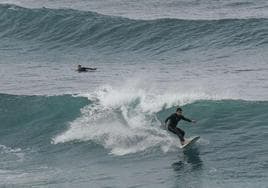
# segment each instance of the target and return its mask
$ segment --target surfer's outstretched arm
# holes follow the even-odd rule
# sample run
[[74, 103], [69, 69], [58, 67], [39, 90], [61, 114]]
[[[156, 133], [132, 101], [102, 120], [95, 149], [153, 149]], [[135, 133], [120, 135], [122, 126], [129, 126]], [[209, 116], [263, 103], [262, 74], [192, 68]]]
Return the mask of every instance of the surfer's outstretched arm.
[[196, 121], [194, 120], [189, 119], [183, 116], [181, 117], [184, 121], [193, 122], [191, 123], [196, 123]]

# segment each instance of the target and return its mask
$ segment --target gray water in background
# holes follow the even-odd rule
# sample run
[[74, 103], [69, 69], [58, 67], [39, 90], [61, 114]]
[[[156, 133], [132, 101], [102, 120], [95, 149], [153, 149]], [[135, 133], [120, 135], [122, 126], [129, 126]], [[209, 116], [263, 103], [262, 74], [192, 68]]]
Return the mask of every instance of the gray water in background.
[[[157, 88], [155, 92], [162, 92], [168, 90], [182, 91], [193, 90], [214, 95], [224, 95], [228, 98], [252, 100], [267, 100], [267, 53], [268, 23], [266, 18], [262, 18], [206, 20], [157, 19], [153, 20], [134, 20], [111, 16], [106, 16], [91, 12], [66, 9], [30, 9], [18, 7], [11, 5], [1, 5], [1, 41], [0, 46], [1, 62], [1, 93], [26, 94], [37, 94], [48, 95], [94, 91], [99, 87], [105, 85], [121, 85], [125, 82], [141, 82], [147, 87]], [[98, 71], [87, 74], [77, 74], [75, 70], [78, 64], [88, 66], [97, 67]], [[143, 83], [143, 80], [148, 80], [148, 84]]]
[[[266, 51], [263, 54], [252, 57], [248, 54], [222, 58], [216, 58], [210, 62], [206, 62], [205, 57], [203, 61], [201, 56], [197, 59], [194, 58], [185, 62], [179, 62], [164, 60], [159, 61], [147, 59], [134, 61], [126, 59], [121, 62], [117, 59], [108, 58], [104, 60], [92, 59], [97, 56], [86, 57], [90, 60], [76, 60], [84, 57], [71, 57], [67, 60], [66, 56], [60, 56], [57, 63], [43, 61], [41, 62], [35, 61], [15, 63], [11, 62], [7, 63], [1, 63], [1, 91], [5, 93], [20, 94], [30, 94], [48, 95], [72, 93], [86, 93], [94, 91], [103, 85], [121, 86], [122, 84], [139, 83], [144, 87], [153, 89], [157, 93], [161, 93], [167, 90], [173, 91], [205, 93], [214, 96], [233, 99], [258, 100], [267, 100], [267, 86], [268, 80], [267, 75], [268, 67], [265, 61]], [[86, 66], [97, 67], [99, 70], [89, 73], [77, 73], [75, 70], [78, 63]], [[240, 60], [246, 56], [250, 56], [245, 59]], [[64, 63], [65, 59], [69, 63]], [[17, 61], [21, 61], [16, 58]]]
[[217, 1], [209, 0], [171, 0], [163, 1], [159, 0], [139, 1], [134, 1], [130, 0], [124, 1], [118, 0], [94, 1], [82, 1], [58, 0], [54, 1], [48, 0], [41, 1], [29, 0], [1, 0], [0, 3], [14, 4], [25, 7], [34, 8], [46, 7], [49, 8], [68, 8], [88, 11], [92, 11], [107, 15], [128, 17], [134, 19], [149, 19], [168, 18], [191, 19], [201, 19], [205, 20], [209, 19], [231, 19], [258, 18], [268, 18], [267, 6], [268, 4], [266, 0], [246, 0], [248, 1], [240, 0]]

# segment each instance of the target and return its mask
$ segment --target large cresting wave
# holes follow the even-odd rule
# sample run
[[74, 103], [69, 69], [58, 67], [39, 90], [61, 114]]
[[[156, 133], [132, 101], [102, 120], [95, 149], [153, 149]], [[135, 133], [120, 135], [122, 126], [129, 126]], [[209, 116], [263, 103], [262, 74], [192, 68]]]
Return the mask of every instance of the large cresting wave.
[[67, 143], [71, 141], [76, 141], [81, 142], [88, 141], [92, 141], [102, 146], [110, 151], [115, 155], [123, 155], [133, 153], [150, 151], [152, 149], [160, 149], [165, 152], [178, 148], [179, 146], [178, 138], [166, 131], [163, 125], [164, 119], [174, 111], [176, 107], [188, 105], [200, 100], [220, 100], [226, 98], [222, 96], [210, 95], [202, 92], [182, 93], [178, 92], [162, 94], [157, 94], [151, 91], [127, 85], [119, 87], [104, 86], [92, 93], [81, 95], [87, 98], [94, 103], [88, 105], [81, 109], [81, 116], [70, 123], [69, 128], [56, 136], [52, 140], [53, 144]]
[[[197, 120], [198, 124], [190, 124], [187, 122], [180, 122], [180, 126], [186, 131], [186, 137], [197, 135], [202, 137], [200, 144], [208, 144], [211, 137], [220, 135], [223, 137], [230, 136], [234, 138], [245, 135], [251, 135], [258, 138], [257, 134], [261, 131], [265, 130], [265, 126], [268, 119], [266, 112], [268, 108], [267, 101], [244, 101], [238, 98], [233, 98], [232, 96], [214, 95], [198, 91], [194, 92], [167, 91], [164, 93], [160, 93], [137, 86], [127, 84], [119, 87], [104, 86], [91, 93], [75, 95], [47, 96], [21, 96], [2, 94], [0, 96], [1, 144], [3, 149], [6, 153], [10, 153], [8, 148], [18, 148], [23, 151], [29, 149], [47, 151], [53, 149], [56, 153], [59, 148], [72, 148], [78, 146], [71, 143], [92, 143], [90, 146], [92, 150], [99, 148], [103, 148], [109, 153], [116, 155], [136, 154], [142, 152], [160, 151], [162, 152], [177, 151], [179, 146], [179, 141], [177, 137], [167, 131], [163, 126], [164, 120], [180, 105], [183, 109], [186, 117]], [[244, 138], [239, 138], [242, 143]]]

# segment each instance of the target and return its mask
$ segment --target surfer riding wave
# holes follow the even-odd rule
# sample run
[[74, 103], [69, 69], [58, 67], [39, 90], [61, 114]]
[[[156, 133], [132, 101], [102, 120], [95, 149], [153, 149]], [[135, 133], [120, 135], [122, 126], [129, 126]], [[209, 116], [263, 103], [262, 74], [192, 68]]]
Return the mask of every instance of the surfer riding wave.
[[177, 127], [178, 122], [182, 119], [182, 120], [194, 123], [196, 123], [196, 121], [187, 118], [182, 115], [182, 110], [181, 108], [177, 108], [176, 113], [174, 113], [168, 117], [165, 121], [166, 126], [169, 131], [175, 134], [179, 137], [181, 144], [182, 145], [187, 144], [184, 138], [185, 132], [181, 129]]

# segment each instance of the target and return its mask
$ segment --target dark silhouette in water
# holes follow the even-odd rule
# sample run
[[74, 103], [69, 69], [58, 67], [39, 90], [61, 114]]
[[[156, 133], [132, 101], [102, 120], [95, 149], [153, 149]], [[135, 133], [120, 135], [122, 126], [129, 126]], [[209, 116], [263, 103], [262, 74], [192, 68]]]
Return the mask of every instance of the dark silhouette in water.
[[181, 167], [189, 166], [187, 167], [191, 166], [192, 170], [199, 170], [201, 169], [203, 164], [202, 163], [202, 159], [201, 161], [200, 154], [198, 148], [194, 147], [191, 148], [183, 151], [182, 156], [178, 156], [182, 159], [181, 160], [172, 164], [173, 169], [176, 171], [180, 171], [184, 168]]
[[184, 151], [178, 156], [179, 160], [173, 163], [172, 163], [171, 167], [172, 167], [175, 173], [175, 177], [174, 182], [176, 186], [174, 187], [177, 187], [177, 185], [182, 185], [178, 187], [199, 187], [200, 183], [202, 183], [202, 175], [204, 171], [203, 168], [203, 162], [201, 158], [200, 157], [198, 148], [193, 147], [189, 149]]
[[98, 69], [97, 68], [83, 67], [79, 64], [77, 70], [79, 73], [82, 72], [94, 71]]

